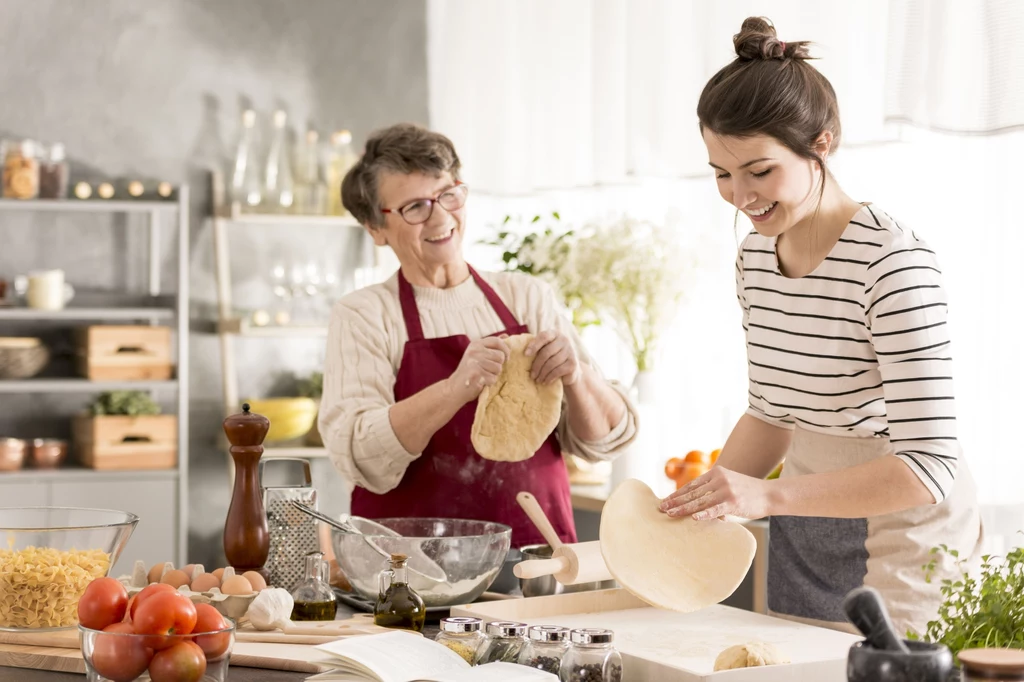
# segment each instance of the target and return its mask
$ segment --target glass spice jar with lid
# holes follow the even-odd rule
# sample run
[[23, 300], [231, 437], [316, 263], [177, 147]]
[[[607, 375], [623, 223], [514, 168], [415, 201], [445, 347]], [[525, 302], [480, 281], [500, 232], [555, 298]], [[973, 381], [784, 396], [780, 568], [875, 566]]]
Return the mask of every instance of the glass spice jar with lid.
[[435, 641], [444, 645], [459, 655], [471, 665], [475, 664], [485, 637], [482, 631], [482, 622], [480, 618], [462, 617], [451, 617], [440, 620], [440, 631], [435, 637]]
[[960, 650], [958, 657], [961, 667], [961, 682], [1024, 682], [1024, 650], [996, 648], [977, 648]]
[[526, 634], [527, 626], [523, 623], [508, 621], [496, 621], [487, 624], [486, 629], [487, 638], [478, 661], [481, 665], [486, 663], [503, 662], [517, 663], [522, 650], [527, 643]]
[[2, 188], [2, 198], [25, 199], [36, 199], [39, 193], [39, 165], [38, 150], [35, 142], [30, 139], [20, 141], [5, 141], [3, 145]]
[[65, 199], [68, 191], [69, 169], [68, 162], [66, 158], [64, 145], [59, 142], [40, 152], [41, 161], [39, 171], [39, 188], [38, 197], [44, 199]]
[[585, 628], [571, 630], [570, 635], [571, 644], [562, 661], [560, 671], [560, 682], [622, 682], [622, 667], [621, 656], [613, 644], [613, 631], [605, 629]]
[[536, 625], [529, 628], [528, 633], [528, 642], [524, 647], [519, 659], [520, 664], [558, 675], [563, 657], [569, 647], [569, 629], [564, 627], [547, 625]]

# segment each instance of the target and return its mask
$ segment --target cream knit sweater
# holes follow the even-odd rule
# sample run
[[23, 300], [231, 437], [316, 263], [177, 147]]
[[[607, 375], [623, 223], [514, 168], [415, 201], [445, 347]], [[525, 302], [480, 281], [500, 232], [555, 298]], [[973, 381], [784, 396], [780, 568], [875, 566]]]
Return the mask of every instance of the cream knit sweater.
[[[422, 454], [407, 452], [398, 440], [389, 421], [389, 408], [395, 403], [394, 386], [408, 336], [400, 309], [397, 273], [385, 282], [351, 292], [334, 305], [329, 326], [319, 428], [333, 463], [348, 482], [380, 495], [398, 486], [409, 464]], [[461, 284], [447, 289], [413, 287], [425, 338], [435, 338], [463, 334], [474, 340], [502, 330], [501, 321], [471, 277]], [[481, 277], [488, 282], [518, 320], [534, 334], [553, 328], [571, 337], [581, 361], [599, 371], [583, 347], [570, 321], [563, 314], [552, 288], [540, 279], [524, 274], [480, 272]], [[627, 409], [623, 418], [606, 437], [596, 442], [584, 442], [573, 433], [566, 418], [565, 404], [556, 434], [563, 450], [591, 461], [615, 459], [634, 439], [637, 432], [636, 410], [621, 385], [612, 384], [626, 401]]]

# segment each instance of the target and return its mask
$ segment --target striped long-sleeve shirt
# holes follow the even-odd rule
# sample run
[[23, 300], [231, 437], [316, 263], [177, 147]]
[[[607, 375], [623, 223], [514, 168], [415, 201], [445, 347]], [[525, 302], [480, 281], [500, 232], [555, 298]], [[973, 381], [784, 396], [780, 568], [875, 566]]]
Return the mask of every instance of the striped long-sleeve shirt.
[[952, 363], [945, 294], [935, 253], [911, 231], [871, 204], [858, 211], [827, 258], [810, 275], [790, 279], [779, 272], [774, 240], [753, 232], [744, 239], [736, 264], [737, 294], [742, 308], [748, 358], [749, 414], [784, 428], [800, 427], [836, 435], [889, 438], [896, 455], [913, 470], [938, 503], [951, 491], [960, 455], [956, 432]]

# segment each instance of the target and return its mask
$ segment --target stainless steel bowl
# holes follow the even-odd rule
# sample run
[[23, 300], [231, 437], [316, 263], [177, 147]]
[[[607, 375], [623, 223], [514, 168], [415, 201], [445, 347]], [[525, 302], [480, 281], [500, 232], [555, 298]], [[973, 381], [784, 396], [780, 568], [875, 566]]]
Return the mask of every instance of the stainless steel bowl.
[[[570, 585], [564, 585], [560, 583], [551, 575], [541, 576], [541, 577], [526, 579], [519, 578], [520, 588], [524, 597], [544, 596], [613, 588], [617, 586], [615, 580], [589, 582]], [[521, 548], [522, 559], [527, 560], [551, 558], [553, 551], [549, 545], [531, 545]]]
[[486, 591], [497, 576], [509, 551], [511, 539], [511, 528], [503, 524], [481, 521], [446, 518], [384, 518], [372, 520], [399, 533], [400, 537], [381, 534], [359, 518], [353, 517], [349, 521], [366, 535], [347, 533], [331, 528], [332, 544], [338, 563], [355, 592], [368, 599], [375, 600], [378, 595], [378, 575], [389, 565], [383, 554], [401, 553], [412, 558], [422, 553], [445, 573], [446, 581], [436, 581], [412, 571], [408, 574], [411, 587], [421, 595], [427, 607], [456, 605], [470, 603]]

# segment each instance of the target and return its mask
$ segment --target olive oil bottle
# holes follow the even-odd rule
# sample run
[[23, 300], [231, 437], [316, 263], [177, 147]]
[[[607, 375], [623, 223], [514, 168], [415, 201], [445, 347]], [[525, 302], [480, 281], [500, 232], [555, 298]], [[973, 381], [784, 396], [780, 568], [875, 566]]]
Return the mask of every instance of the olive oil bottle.
[[294, 604], [290, 620], [297, 621], [334, 620], [337, 612], [337, 600], [328, 582], [329, 572], [328, 563], [323, 560], [323, 554], [318, 551], [307, 553], [305, 560], [305, 567], [306, 577], [292, 593]]
[[381, 627], [412, 630], [418, 632], [422, 631], [425, 622], [426, 610], [423, 600], [408, 584], [407, 569], [407, 556], [402, 554], [392, 554], [389, 567], [379, 574], [379, 592], [374, 611], [374, 623]]

